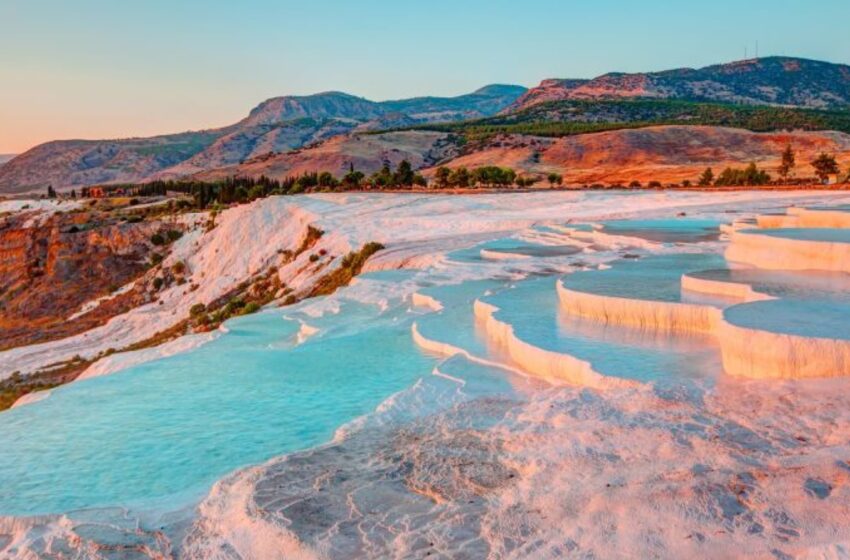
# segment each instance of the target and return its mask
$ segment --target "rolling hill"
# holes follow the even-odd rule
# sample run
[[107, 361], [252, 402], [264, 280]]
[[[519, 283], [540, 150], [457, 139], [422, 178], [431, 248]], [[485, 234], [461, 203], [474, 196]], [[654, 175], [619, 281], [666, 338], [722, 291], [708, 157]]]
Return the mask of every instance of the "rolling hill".
[[306, 96], [289, 96], [269, 99], [256, 107], [240, 122], [224, 128], [146, 138], [95, 141], [87, 140], [56, 141], [40, 145], [18, 156], [0, 168], [0, 193], [14, 194], [43, 191], [49, 184], [60, 191], [87, 185], [144, 181], [148, 179], [180, 176], [237, 164], [260, 155], [295, 149], [356, 130], [391, 128], [429, 122], [483, 117], [495, 114], [513, 102], [526, 89], [518, 86], [493, 85], [459, 97], [425, 97], [403, 100], [376, 102], [338, 92], [329, 92]]

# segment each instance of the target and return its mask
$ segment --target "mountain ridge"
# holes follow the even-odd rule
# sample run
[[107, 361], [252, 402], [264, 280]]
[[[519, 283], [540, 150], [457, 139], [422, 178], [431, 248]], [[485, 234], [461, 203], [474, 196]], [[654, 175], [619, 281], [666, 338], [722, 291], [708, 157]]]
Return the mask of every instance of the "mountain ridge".
[[[77, 140], [48, 142], [21, 154], [0, 167], [0, 193], [17, 194], [43, 191], [49, 185], [60, 191], [95, 184], [110, 184], [199, 175], [218, 169], [237, 169], [244, 162], [308, 148], [338, 137], [361, 133], [411, 128], [436, 123], [470, 123], [503, 115], [528, 117], [528, 110], [552, 101], [598, 103], [608, 100], [659, 100], [721, 103], [730, 106], [767, 106], [840, 110], [842, 123], [850, 112], [850, 66], [794, 57], [767, 57], [713, 65], [700, 68], [679, 68], [657, 72], [637, 73], [610, 72], [593, 79], [545, 79], [536, 88], [491, 83], [468, 94], [451, 97], [426, 96], [395, 100], [377, 101], [338, 91], [328, 91], [310, 95], [272, 97], [258, 104], [241, 120], [227, 127], [142, 138], [111, 140]], [[585, 110], [573, 117], [576, 107], [550, 107], [538, 114], [544, 125], [578, 121], [577, 132], [597, 130], [596, 120], [608, 121], [626, 115], [625, 126], [637, 126], [633, 119], [652, 117], [649, 124], [661, 124], [659, 115], [671, 110], [606, 108]], [[828, 130], [835, 121], [808, 116], [806, 130]], [[383, 161], [400, 150], [383, 144], [373, 150]], [[771, 121], [757, 130], [778, 129], [784, 122], [780, 112]], [[356, 151], [357, 144], [341, 142], [337, 145]], [[686, 124], [688, 114], [671, 122]], [[609, 128], [620, 126], [615, 121]]]
[[583, 100], [639, 97], [696, 101], [715, 101], [746, 104], [784, 105], [817, 109], [850, 109], [850, 65], [793, 57], [773, 56], [743, 60], [697, 68], [680, 68], [654, 72], [634, 73], [610, 72], [589, 80], [555, 79], [544, 80], [536, 87], [530, 89], [509, 107], [503, 110], [503, 114], [519, 111], [543, 102], [562, 100]]
[[526, 91], [524, 87], [493, 84], [464, 95], [452, 97], [422, 97], [377, 102], [342, 92], [333, 91], [303, 96], [283, 96], [267, 99], [252, 109], [247, 116], [235, 124], [219, 128], [149, 137], [100, 140], [59, 140], [41, 144], [19, 155], [0, 168], [0, 193], [19, 194], [43, 190], [49, 185], [58, 190], [66, 190], [87, 185], [142, 181], [155, 178], [179, 176], [236, 164], [261, 154], [295, 149], [357, 130], [367, 130], [405, 126], [432, 121], [455, 120], [494, 115]]

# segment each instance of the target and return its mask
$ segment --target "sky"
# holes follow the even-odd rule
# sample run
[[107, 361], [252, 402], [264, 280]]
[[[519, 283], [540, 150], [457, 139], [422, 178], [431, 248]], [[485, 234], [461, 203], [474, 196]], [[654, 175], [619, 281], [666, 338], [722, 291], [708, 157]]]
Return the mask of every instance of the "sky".
[[758, 40], [760, 55], [783, 54], [850, 64], [850, 0], [429, 0], [0, 0], [0, 153], [20, 153], [40, 143], [56, 139], [142, 136], [223, 126], [238, 121], [262, 100], [275, 96], [337, 90], [379, 100], [425, 95], [460, 95], [494, 82], [533, 86], [546, 77], [590, 78], [610, 71], [636, 72], [700, 66], [744, 58], [745, 46], [752, 57]]

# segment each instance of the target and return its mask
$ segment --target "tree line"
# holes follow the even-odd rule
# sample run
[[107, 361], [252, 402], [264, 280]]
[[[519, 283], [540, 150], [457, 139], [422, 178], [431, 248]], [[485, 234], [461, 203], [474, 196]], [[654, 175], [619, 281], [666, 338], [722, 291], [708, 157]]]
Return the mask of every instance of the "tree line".
[[[751, 163], [743, 169], [726, 168], [716, 177], [711, 167], [707, 168], [698, 179], [698, 186], [759, 186], [768, 185], [773, 182], [771, 175], [765, 171], [757, 167], [755, 163]], [[818, 155], [810, 164], [816, 176], [822, 183], [826, 183], [830, 177], [840, 175], [840, 169], [835, 156], [824, 152]], [[796, 156], [790, 144], [782, 152], [779, 166], [777, 170], [780, 178], [780, 184], [787, 183], [796, 165]], [[849, 169], [845, 181], [850, 181], [850, 171]]]

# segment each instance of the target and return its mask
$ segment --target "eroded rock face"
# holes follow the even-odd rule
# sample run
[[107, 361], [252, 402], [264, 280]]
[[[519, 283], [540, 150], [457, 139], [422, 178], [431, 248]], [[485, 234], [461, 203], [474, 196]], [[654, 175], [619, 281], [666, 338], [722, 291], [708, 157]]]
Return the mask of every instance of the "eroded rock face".
[[141, 291], [129, 290], [101, 304], [90, 312], [68, 321], [86, 302], [108, 295], [141, 275], [146, 269], [151, 248], [150, 236], [162, 227], [158, 222], [120, 223], [89, 212], [72, 214], [56, 214], [47, 218], [31, 212], [15, 215], [0, 221], [0, 349], [53, 339], [86, 330], [140, 303], [142, 296]]

